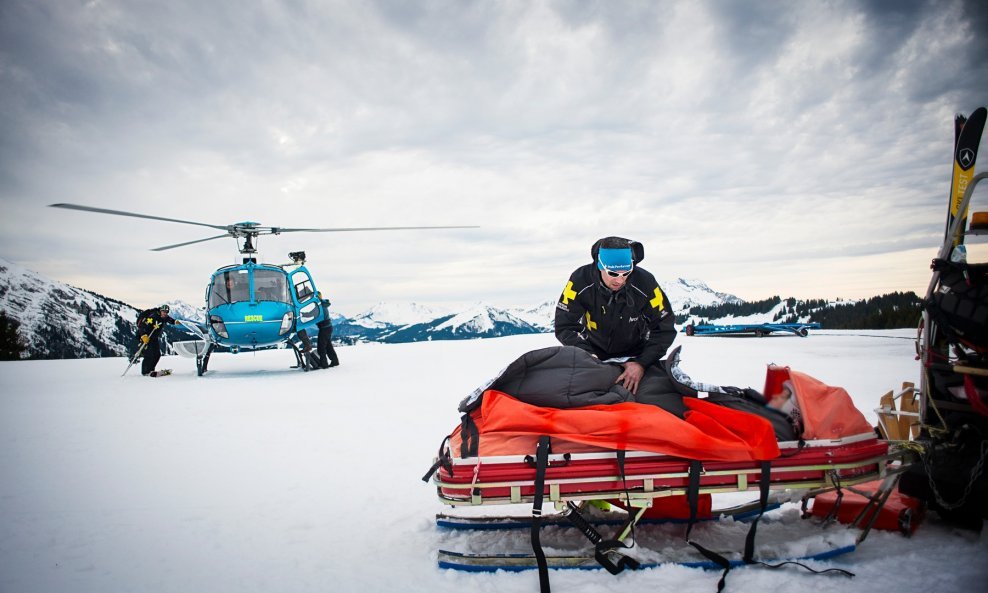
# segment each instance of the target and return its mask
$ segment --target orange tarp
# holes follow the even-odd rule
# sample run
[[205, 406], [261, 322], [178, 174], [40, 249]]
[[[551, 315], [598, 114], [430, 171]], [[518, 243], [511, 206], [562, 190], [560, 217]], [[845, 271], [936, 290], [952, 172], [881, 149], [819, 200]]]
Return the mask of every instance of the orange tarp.
[[848, 392], [842, 388], [827, 385], [809, 375], [784, 367], [769, 365], [764, 393], [768, 398], [783, 391], [784, 382], [789, 381], [794, 389], [797, 403], [803, 424], [802, 438], [806, 440], [843, 438], [842, 437], [875, 432], [873, 428], [858, 409], [854, 405]]
[[[624, 403], [565, 409], [547, 408], [529, 405], [501, 392], [490, 390], [484, 393], [482, 407], [471, 414], [480, 432], [479, 456], [531, 454], [540, 435], [550, 435], [553, 439], [553, 452], [592, 450], [585, 447], [561, 447], [559, 441], [608, 449], [645, 451], [693, 459], [715, 461], [740, 461], [773, 459], [780, 454], [771, 424], [761, 417], [733, 410], [693, 398], [684, 398], [688, 409], [684, 420], [656, 406], [637, 403]], [[453, 454], [459, 454], [460, 434], [457, 428], [451, 441]]]

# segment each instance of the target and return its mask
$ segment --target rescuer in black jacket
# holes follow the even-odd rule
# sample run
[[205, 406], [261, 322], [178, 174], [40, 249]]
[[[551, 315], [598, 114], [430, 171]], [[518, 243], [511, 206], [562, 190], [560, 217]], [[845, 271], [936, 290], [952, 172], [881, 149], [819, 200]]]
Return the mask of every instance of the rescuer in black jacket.
[[139, 347], [144, 344], [142, 367], [142, 376], [156, 376], [155, 368], [161, 356], [159, 338], [163, 330], [162, 326], [167, 323], [176, 324], [176, 320], [169, 316], [170, 307], [166, 304], [159, 307], [143, 311], [138, 315], [137, 328], [139, 339]]
[[[602, 361], [614, 358], [629, 359], [620, 363], [624, 371], [616, 380], [637, 396], [641, 387], [647, 387], [637, 400], [667, 407], [664, 401], [647, 401], [655, 394], [676, 393], [659, 362], [675, 339], [674, 315], [671, 305], [652, 274], [636, 265], [644, 258], [643, 245], [620, 237], [607, 237], [596, 242], [591, 249], [593, 262], [577, 269], [573, 272], [558, 301], [555, 316], [555, 335], [562, 344], [583, 349]], [[678, 396], [673, 396], [672, 411], [680, 413], [682, 405]]]
[[330, 301], [327, 299], [323, 299], [321, 291], [317, 295], [323, 310], [324, 319], [317, 323], [318, 330], [317, 351], [319, 359], [319, 368], [324, 369], [340, 365], [337, 354], [331, 342], [333, 327], [329, 312]]

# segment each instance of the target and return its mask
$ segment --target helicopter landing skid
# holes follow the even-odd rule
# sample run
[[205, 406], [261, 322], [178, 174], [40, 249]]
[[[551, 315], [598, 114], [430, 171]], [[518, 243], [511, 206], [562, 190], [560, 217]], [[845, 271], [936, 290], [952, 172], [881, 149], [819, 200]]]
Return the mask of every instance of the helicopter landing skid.
[[210, 356], [214, 349], [215, 343], [209, 342], [203, 355], [197, 358], [196, 362], [197, 366], [197, 375], [202, 376], [206, 372]]
[[307, 372], [310, 370], [308, 365], [305, 359], [305, 355], [295, 343], [295, 342], [290, 340], [289, 343], [291, 346], [295, 355], [297, 364], [291, 367], [296, 369], [301, 368], [303, 372]]
[[[179, 324], [199, 339], [190, 342], [176, 343], [175, 346], [179, 353], [183, 355], [196, 358], [197, 375], [201, 376], [206, 372], [210, 356], [217, 344], [195, 323], [185, 320], [178, 320]], [[182, 349], [177, 348], [181, 343]]]

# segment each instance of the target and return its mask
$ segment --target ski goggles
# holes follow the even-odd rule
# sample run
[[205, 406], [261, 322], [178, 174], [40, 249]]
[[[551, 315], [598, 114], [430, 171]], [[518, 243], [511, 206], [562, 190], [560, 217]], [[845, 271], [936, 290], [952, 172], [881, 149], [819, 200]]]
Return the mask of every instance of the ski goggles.
[[633, 270], [628, 270], [619, 272], [610, 270], [605, 268], [603, 271], [610, 277], [615, 278], [624, 278], [628, 276]]

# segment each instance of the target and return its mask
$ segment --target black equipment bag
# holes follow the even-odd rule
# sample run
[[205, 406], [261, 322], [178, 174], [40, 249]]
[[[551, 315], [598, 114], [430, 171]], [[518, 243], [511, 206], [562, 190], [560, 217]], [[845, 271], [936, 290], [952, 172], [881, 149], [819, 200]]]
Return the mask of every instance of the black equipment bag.
[[962, 341], [981, 351], [988, 350], [988, 264], [972, 264], [936, 259], [933, 262], [933, 269], [940, 272], [939, 287], [925, 304], [933, 320], [941, 325], [949, 337]]
[[949, 413], [945, 419], [948, 425], [956, 427], [948, 434], [935, 440], [921, 439], [926, 446], [921, 462], [912, 464], [903, 475], [898, 486], [900, 492], [927, 502], [944, 519], [959, 526], [981, 530], [981, 521], [988, 519], [988, 505], [983, 504], [988, 497], [988, 474], [984, 470], [988, 453], [988, 419], [966, 413]]

